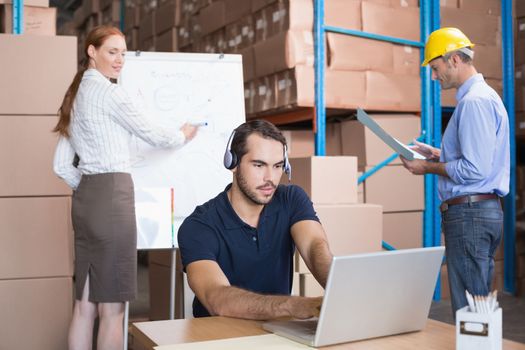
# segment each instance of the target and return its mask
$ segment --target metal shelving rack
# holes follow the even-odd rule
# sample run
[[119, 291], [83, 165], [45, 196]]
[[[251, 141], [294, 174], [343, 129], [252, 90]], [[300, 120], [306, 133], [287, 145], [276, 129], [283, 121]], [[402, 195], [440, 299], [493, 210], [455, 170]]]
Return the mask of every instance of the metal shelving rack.
[[[315, 118], [314, 122], [315, 138], [315, 153], [319, 156], [326, 156], [326, 115], [325, 90], [325, 61], [326, 49], [325, 36], [326, 32], [349, 35], [407, 45], [423, 49], [426, 38], [434, 30], [440, 28], [440, 13], [439, 0], [420, 1], [420, 36], [423, 40], [419, 42], [325, 25], [324, 12], [325, 4], [324, 0], [314, 0], [315, 87]], [[505, 244], [504, 248], [505, 254], [504, 287], [506, 292], [515, 293], [515, 287], [515, 176], [514, 87], [513, 37], [512, 24], [512, 0], [502, 0], [502, 27], [504, 100], [509, 116], [511, 152], [511, 178], [509, 195], [505, 197]], [[421, 67], [422, 94], [421, 129], [423, 142], [440, 148], [441, 140], [441, 121], [442, 117], [440, 87], [438, 83], [431, 81], [429, 67]], [[437, 194], [437, 175], [425, 175], [425, 203], [423, 237], [423, 244], [426, 247], [441, 245], [441, 219], [439, 211], [439, 200]], [[359, 183], [389, 163], [398, 155], [394, 154], [360, 177]], [[440, 283], [437, 283], [435, 299], [440, 299]], [[387, 249], [395, 249], [384, 241], [382, 246]], [[422, 58], [424, 52], [420, 49]]]

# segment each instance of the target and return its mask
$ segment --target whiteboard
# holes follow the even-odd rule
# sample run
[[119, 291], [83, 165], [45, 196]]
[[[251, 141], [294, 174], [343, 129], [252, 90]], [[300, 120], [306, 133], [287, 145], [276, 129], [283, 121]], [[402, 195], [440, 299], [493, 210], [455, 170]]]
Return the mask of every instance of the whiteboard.
[[232, 179], [231, 172], [223, 167], [223, 155], [229, 137], [233, 129], [245, 121], [244, 96], [241, 55], [179, 53], [127, 52], [126, 61], [118, 83], [125, 89], [138, 109], [144, 116], [165, 128], [178, 129], [186, 122], [196, 121], [207, 122], [206, 126], [201, 126], [195, 138], [182, 147], [166, 149], [155, 148], [133, 136], [130, 142], [132, 160], [132, 176], [135, 187], [135, 206], [137, 222], [137, 249], [157, 249], [177, 247], [177, 232], [184, 219], [193, 212], [196, 206], [204, 203], [219, 194]]

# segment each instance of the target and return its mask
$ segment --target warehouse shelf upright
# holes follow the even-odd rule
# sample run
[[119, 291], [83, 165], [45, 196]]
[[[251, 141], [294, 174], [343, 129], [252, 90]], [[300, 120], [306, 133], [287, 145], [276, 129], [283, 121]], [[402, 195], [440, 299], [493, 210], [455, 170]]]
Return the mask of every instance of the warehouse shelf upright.
[[[326, 25], [324, 21], [325, 0], [314, 0], [314, 41], [315, 95], [314, 120], [315, 142], [315, 154], [319, 156], [326, 156], [326, 112], [325, 89], [325, 64], [326, 50], [325, 33], [329, 32], [366, 38], [416, 47], [422, 49], [426, 39], [431, 32], [440, 27], [440, 9], [439, 0], [420, 1], [420, 42]], [[512, 23], [512, 0], [502, 0], [502, 20], [504, 91], [504, 100], [509, 116], [509, 122], [511, 129], [511, 178], [509, 195], [505, 197], [505, 252], [504, 287], [506, 291], [514, 293], [515, 257], [514, 247], [515, 243], [515, 154], [514, 121], [514, 78]], [[426, 143], [439, 148], [441, 143], [441, 122], [442, 116], [440, 90], [439, 84], [431, 80], [429, 67], [421, 67], [421, 137]], [[437, 175], [425, 175], [425, 202], [423, 236], [423, 246], [428, 247], [441, 245], [441, 219], [439, 209], [440, 203], [437, 194]], [[394, 154], [361, 176], [358, 181], [361, 182], [395, 159], [398, 155]], [[440, 283], [437, 283], [434, 299], [439, 300], [440, 296]], [[396, 249], [389, 244], [383, 241], [383, 247], [388, 250]], [[420, 50], [423, 59], [424, 50]]]
[[13, 13], [12, 19], [13, 17], [12, 30], [13, 34], [23, 34], [23, 29], [24, 11], [23, 0], [13, 0], [13, 5], [12, 9]]

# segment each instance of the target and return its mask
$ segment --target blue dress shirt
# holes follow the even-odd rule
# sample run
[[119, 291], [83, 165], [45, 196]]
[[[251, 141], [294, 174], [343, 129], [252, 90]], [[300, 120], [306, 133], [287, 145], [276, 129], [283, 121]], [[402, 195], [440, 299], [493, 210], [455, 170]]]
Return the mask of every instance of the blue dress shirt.
[[510, 166], [510, 153], [508, 116], [500, 97], [485, 81], [482, 75], [478, 73], [471, 77], [460, 86], [456, 94], [457, 106], [443, 136], [440, 162], [446, 162], [446, 172], [450, 178], [440, 177], [438, 182], [439, 196], [442, 201], [462, 195], [480, 193], [494, 193], [500, 196], [505, 196], [509, 190]]

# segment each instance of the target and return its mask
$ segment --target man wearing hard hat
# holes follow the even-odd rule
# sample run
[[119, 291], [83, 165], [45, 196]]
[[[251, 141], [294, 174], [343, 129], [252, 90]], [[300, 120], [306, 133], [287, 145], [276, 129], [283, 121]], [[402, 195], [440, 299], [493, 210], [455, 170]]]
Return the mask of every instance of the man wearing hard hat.
[[487, 295], [490, 290], [494, 266], [494, 253], [501, 240], [503, 227], [503, 214], [499, 198], [506, 195], [509, 190], [510, 158], [508, 115], [499, 96], [485, 81], [482, 74], [478, 73], [473, 64], [474, 53], [471, 49], [475, 46], [458, 28], [442, 28], [431, 33], [425, 46], [425, 58], [422, 66], [430, 66], [432, 73], [432, 79], [439, 81], [443, 89], [456, 88], [457, 105], [442, 137], [442, 148], [438, 149], [416, 141], [414, 148], [428, 159], [408, 161], [402, 157], [403, 164], [411, 173], [421, 175], [429, 173], [439, 175], [438, 188], [441, 205], [442, 223], [445, 240], [448, 272], [453, 312], [467, 304], [465, 289], [475, 295]]

